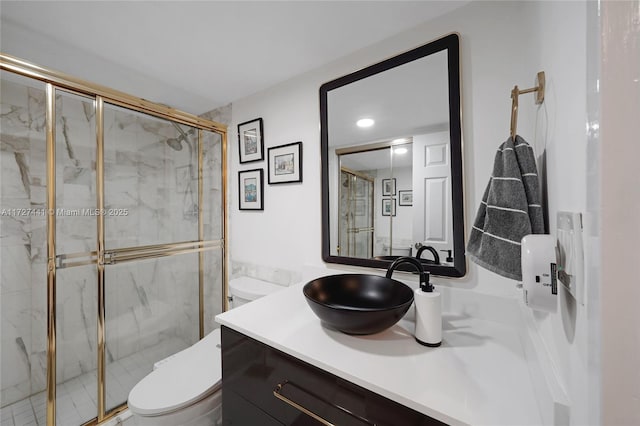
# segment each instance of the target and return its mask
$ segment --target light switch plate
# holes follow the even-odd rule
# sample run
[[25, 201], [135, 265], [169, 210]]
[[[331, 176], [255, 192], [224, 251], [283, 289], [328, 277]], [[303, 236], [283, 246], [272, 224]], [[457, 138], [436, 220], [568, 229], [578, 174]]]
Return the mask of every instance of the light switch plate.
[[565, 212], [558, 212], [557, 217], [557, 259], [558, 279], [579, 304], [584, 305], [584, 266], [583, 235], [582, 217], [581, 213]]

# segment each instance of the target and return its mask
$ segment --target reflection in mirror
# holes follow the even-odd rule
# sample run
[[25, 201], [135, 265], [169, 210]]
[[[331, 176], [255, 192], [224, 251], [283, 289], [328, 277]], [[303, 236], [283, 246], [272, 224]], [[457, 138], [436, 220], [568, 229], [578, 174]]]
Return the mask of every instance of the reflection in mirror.
[[323, 85], [321, 89], [321, 125], [323, 173], [323, 258], [329, 262], [386, 268], [398, 256], [419, 256], [433, 274], [449, 276], [463, 276], [465, 272], [462, 188], [462, 169], [459, 88], [458, 36], [452, 35]]

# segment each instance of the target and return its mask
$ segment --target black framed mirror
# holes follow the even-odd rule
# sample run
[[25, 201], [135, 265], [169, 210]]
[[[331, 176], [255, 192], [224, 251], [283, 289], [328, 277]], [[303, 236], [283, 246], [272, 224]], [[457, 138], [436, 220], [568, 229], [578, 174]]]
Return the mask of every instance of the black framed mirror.
[[466, 274], [463, 187], [463, 169], [461, 127], [459, 37], [456, 33], [449, 35], [363, 69], [323, 84], [320, 89], [321, 134], [323, 259], [327, 262], [386, 269], [398, 256], [420, 256], [423, 267], [434, 275], [460, 277]]

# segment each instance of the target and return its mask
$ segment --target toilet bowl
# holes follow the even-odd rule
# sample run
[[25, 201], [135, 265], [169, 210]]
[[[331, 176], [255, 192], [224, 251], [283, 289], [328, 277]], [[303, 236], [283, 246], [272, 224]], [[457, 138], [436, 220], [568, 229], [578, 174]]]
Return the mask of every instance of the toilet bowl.
[[[158, 363], [158, 368], [151, 372], [135, 385], [129, 394], [128, 405], [133, 415], [134, 423], [141, 426], [216, 426], [221, 424], [221, 384], [222, 380], [221, 359], [220, 330], [216, 329], [195, 344]], [[283, 288], [284, 287], [248, 277], [242, 277], [229, 281], [231, 307], [235, 308]]]

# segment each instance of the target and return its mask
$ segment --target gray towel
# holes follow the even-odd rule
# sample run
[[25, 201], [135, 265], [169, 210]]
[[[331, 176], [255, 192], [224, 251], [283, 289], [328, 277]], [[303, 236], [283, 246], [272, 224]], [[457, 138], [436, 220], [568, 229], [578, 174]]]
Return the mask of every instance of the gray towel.
[[467, 248], [467, 253], [474, 262], [487, 269], [505, 277], [517, 280], [522, 280], [521, 263], [521, 239], [528, 234], [544, 234], [544, 222], [541, 204], [537, 171], [533, 150], [527, 142], [517, 135], [515, 143], [511, 137], [499, 147], [494, 163], [493, 173], [487, 186], [472, 229]]

